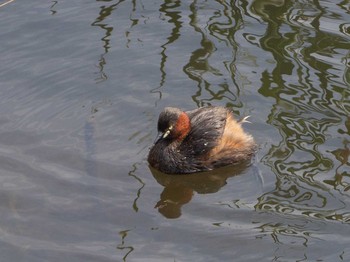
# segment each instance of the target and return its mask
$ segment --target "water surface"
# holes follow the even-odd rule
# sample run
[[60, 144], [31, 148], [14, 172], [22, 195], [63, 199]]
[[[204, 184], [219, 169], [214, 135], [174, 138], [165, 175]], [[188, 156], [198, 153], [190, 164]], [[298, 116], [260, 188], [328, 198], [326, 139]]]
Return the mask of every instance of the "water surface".
[[[346, 1], [117, 1], [106, 0], [86, 1], [16, 1], [0, 4], [1, 71], [0, 78], [0, 249], [3, 261], [350, 261], [350, 25], [350, 3]], [[239, 118], [250, 115], [251, 124], [246, 124], [245, 129], [254, 136], [260, 147], [251, 165], [225, 168], [209, 173], [180, 177], [161, 174], [149, 168], [146, 161], [148, 150], [156, 136], [156, 124], [159, 112], [168, 105], [189, 109], [209, 105], [229, 106]]]

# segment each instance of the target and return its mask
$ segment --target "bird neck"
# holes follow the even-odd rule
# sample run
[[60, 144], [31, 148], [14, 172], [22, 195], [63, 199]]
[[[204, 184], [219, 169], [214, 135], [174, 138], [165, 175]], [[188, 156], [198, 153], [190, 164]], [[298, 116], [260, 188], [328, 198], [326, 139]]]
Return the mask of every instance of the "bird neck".
[[191, 128], [191, 125], [189, 116], [184, 112], [182, 112], [179, 116], [175, 126], [176, 138], [176, 140], [181, 141], [186, 137], [189, 132]]

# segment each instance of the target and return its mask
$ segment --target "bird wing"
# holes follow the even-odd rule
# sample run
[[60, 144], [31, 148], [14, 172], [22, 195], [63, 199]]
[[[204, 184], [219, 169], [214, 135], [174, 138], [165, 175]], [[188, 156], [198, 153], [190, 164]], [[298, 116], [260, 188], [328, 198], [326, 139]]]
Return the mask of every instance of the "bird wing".
[[227, 116], [230, 111], [223, 107], [204, 107], [198, 109], [186, 112], [191, 120], [191, 130], [187, 136], [180, 145], [180, 149], [185, 155], [197, 157], [199, 156], [203, 156], [216, 146], [223, 133], [225, 127]]

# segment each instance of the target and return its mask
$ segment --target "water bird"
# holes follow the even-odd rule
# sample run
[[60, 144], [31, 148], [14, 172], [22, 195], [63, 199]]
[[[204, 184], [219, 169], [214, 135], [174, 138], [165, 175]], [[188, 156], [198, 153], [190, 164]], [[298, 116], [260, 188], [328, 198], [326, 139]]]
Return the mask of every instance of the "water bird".
[[157, 127], [159, 135], [149, 152], [148, 159], [150, 166], [164, 173], [171, 174], [186, 174], [212, 170], [219, 167], [235, 164], [245, 161], [249, 161], [256, 151], [257, 146], [252, 136], [244, 131], [241, 123], [248, 122], [246, 117], [239, 121], [235, 119], [231, 110], [227, 108], [219, 106], [208, 106], [188, 111], [183, 111], [179, 108], [167, 107], [160, 113]]

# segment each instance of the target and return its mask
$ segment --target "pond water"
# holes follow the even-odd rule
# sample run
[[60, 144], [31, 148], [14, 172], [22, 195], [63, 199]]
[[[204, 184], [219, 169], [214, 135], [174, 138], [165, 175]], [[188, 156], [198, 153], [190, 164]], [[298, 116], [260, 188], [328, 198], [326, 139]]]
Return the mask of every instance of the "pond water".
[[[0, 76], [0, 250], [2, 261], [308, 261], [350, 261], [350, 1], [284, 1], [280, 0], [214, 1], [155, 1], [69, 0], [46, 1], [1, 0], [0, 7], [1, 70]], [[218, 105], [230, 107], [238, 118], [250, 115], [251, 124], [245, 124], [245, 129], [255, 137], [260, 148], [249, 166], [228, 167], [213, 172], [179, 177], [161, 174], [149, 168], [145, 157], [157, 134], [156, 125], [159, 113], [166, 105], [190, 109], [206, 105]]]

